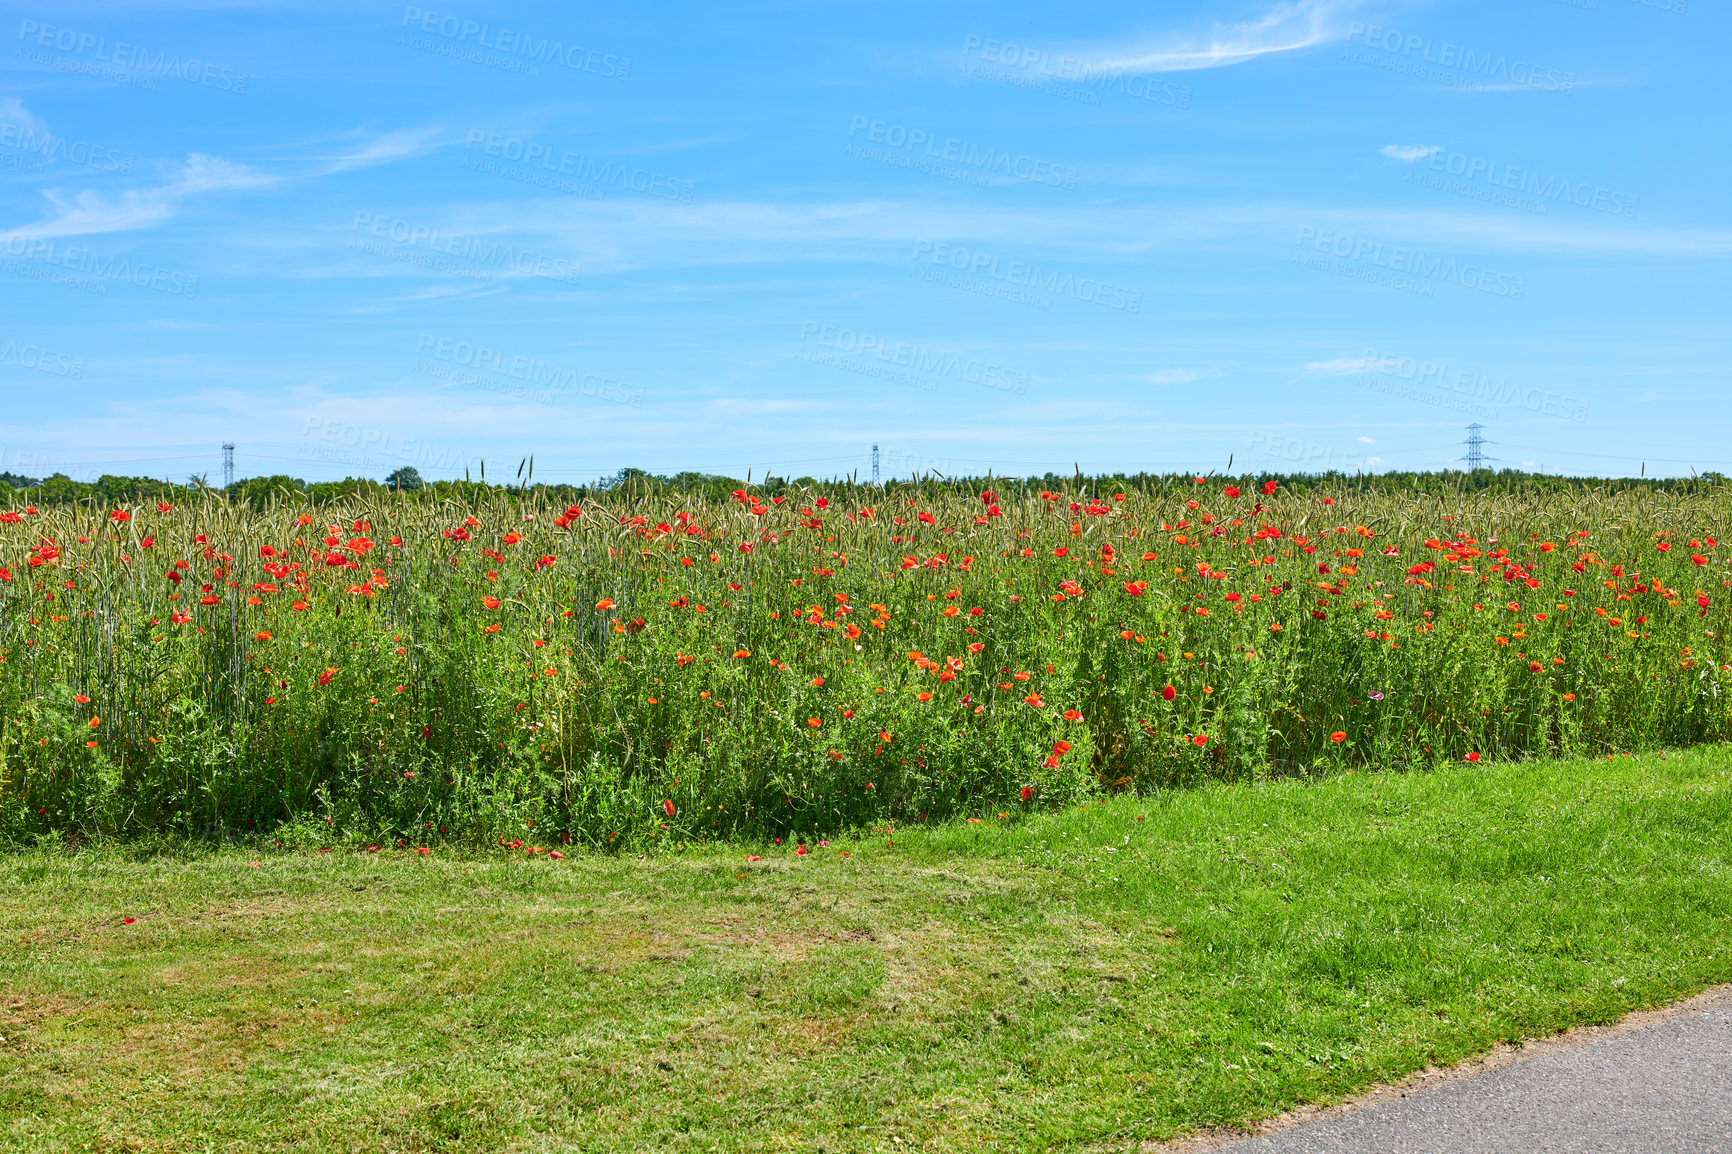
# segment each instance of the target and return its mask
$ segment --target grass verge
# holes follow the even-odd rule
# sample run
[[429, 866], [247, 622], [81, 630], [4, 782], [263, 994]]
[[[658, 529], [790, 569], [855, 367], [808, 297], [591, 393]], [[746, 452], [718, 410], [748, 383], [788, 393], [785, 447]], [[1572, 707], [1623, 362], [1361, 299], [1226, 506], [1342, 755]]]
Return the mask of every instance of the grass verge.
[[863, 835], [797, 856], [787, 847], [710, 849], [646, 858], [377, 854], [22, 852], [0, 859], [0, 1150], [140, 1149], [621, 1150], [1118, 1150], [1212, 1126], [1243, 1124], [1514, 1040], [1617, 1017], [1732, 977], [1732, 755], [1706, 749], [1610, 760], [1468, 765], [1436, 773], [1362, 776], [1118, 798], [1061, 813]]

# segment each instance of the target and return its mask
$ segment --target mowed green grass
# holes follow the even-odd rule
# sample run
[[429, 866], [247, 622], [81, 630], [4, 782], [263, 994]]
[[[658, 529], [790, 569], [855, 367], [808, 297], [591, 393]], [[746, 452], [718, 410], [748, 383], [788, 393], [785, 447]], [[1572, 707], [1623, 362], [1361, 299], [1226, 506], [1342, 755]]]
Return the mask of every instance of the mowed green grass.
[[1732, 978], [1732, 753], [1706, 750], [1609, 760], [1461, 766], [1450, 770], [1121, 797], [1067, 812], [837, 840], [801, 859], [787, 847], [720, 847], [642, 858], [508, 859], [506, 852], [218, 851], [147, 855], [121, 847], [0, 854], [0, 1150], [1116, 1150], [1210, 1126], [1242, 1124], [1519, 1038], [1619, 1016]]

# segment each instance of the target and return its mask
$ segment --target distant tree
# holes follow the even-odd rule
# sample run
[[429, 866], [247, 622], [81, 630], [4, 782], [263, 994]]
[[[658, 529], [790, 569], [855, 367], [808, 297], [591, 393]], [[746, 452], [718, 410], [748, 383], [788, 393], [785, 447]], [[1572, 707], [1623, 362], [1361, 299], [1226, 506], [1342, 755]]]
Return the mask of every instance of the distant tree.
[[384, 482], [387, 487], [394, 491], [406, 491], [411, 492], [421, 490], [426, 485], [415, 466], [404, 466], [395, 470], [386, 477]]
[[14, 474], [10, 472], [0, 473], [0, 483], [15, 489], [29, 488], [40, 485], [40, 479]]
[[266, 477], [258, 477], [238, 480], [226, 491], [231, 500], [262, 510], [268, 508], [273, 500], [301, 500], [305, 497], [306, 483], [297, 478], [279, 474]]
[[41, 487], [40, 496], [45, 503], [71, 502], [86, 494], [91, 487], [74, 481], [64, 473], [57, 472], [44, 480]]
[[653, 488], [661, 479], [645, 470], [633, 467], [622, 467], [613, 477], [601, 479], [597, 484], [597, 488], [604, 491], [617, 490], [633, 482], [645, 482]]

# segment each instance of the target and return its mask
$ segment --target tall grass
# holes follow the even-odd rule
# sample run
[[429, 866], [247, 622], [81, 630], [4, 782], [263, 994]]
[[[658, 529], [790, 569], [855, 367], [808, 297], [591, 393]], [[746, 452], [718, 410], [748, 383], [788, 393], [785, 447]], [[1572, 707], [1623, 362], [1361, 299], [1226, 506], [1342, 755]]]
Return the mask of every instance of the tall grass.
[[862, 486], [717, 501], [622, 492], [568, 511], [496, 489], [436, 500], [396, 494], [313, 507], [282, 502], [260, 510], [209, 499], [179, 507], [16, 509], [0, 519], [0, 834], [272, 831], [284, 822], [416, 840], [534, 828], [535, 836], [616, 846], [721, 835], [777, 835], [1069, 801], [1094, 789], [1152, 789], [1207, 778], [1249, 779], [1363, 765], [1409, 768], [1474, 755], [1529, 756], [1667, 745], [1732, 737], [1725, 624], [1729, 492], [1405, 495], [1342, 487], [1297, 498], [1176, 477], [1135, 491], [991, 498], [969, 489], [916, 497]]

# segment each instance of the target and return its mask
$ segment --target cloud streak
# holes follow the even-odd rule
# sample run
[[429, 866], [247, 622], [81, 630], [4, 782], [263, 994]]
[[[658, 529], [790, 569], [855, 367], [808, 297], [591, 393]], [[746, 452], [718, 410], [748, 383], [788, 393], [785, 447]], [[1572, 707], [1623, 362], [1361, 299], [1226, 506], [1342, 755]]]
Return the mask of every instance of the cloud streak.
[[[456, 139], [450, 131], [429, 127], [354, 138], [352, 143], [301, 165], [299, 171], [272, 172], [202, 153], [190, 153], [180, 165], [170, 167], [164, 182], [152, 187], [131, 189], [115, 194], [88, 189], [72, 192], [61, 189], [44, 190], [47, 212], [39, 221], [0, 231], [0, 241], [12, 238], [45, 239], [133, 231], [159, 226], [178, 216], [185, 201], [216, 193], [281, 187], [308, 180], [384, 165], [422, 155]], [[0, 99], [0, 121], [32, 126], [40, 123], [14, 98]]]
[[250, 167], [194, 152], [160, 186], [128, 190], [116, 195], [87, 190], [71, 194], [57, 188], [43, 191], [50, 212], [37, 222], [1, 232], [0, 238], [55, 238], [129, 231], [160, 225], [175, 216], [181, 202], [194, 196], [227, 190], [260, 188], [276, 183], [278, 179]]
[[26, 109], [21, 100], [15, 97], [0, 98], [0, 123], [16, 124], [30, 132], [41, 133], [46, 131], [45, 124]]
[[1380, 152], [1383, 156], [1408, 163], [1413, 163], [1441, 151], [1441, 146], [1424, 146], [1416, 145], [1402, 146], [1392, 144], [1383, 146]]
[[1170, 34], [1095, 61], [1097, 70], [1132, 73], [1190, 71], [1235, 65], [1273, 54], [1297, 51], [1318, 44], [1334, 33], [1336, 15], [1351, 4], [1326, 0], [1288, 0], [1270, 7], [1260, 14], [1231, 24], [1216, 24], [1208, 33]]
[[1302, 377], [1309, 378], [1349, 376], [1364, 372], [1378, 362], [1372, 359], [1364, 357], [1338, 358], [1332, 360], [1306, 362]]

